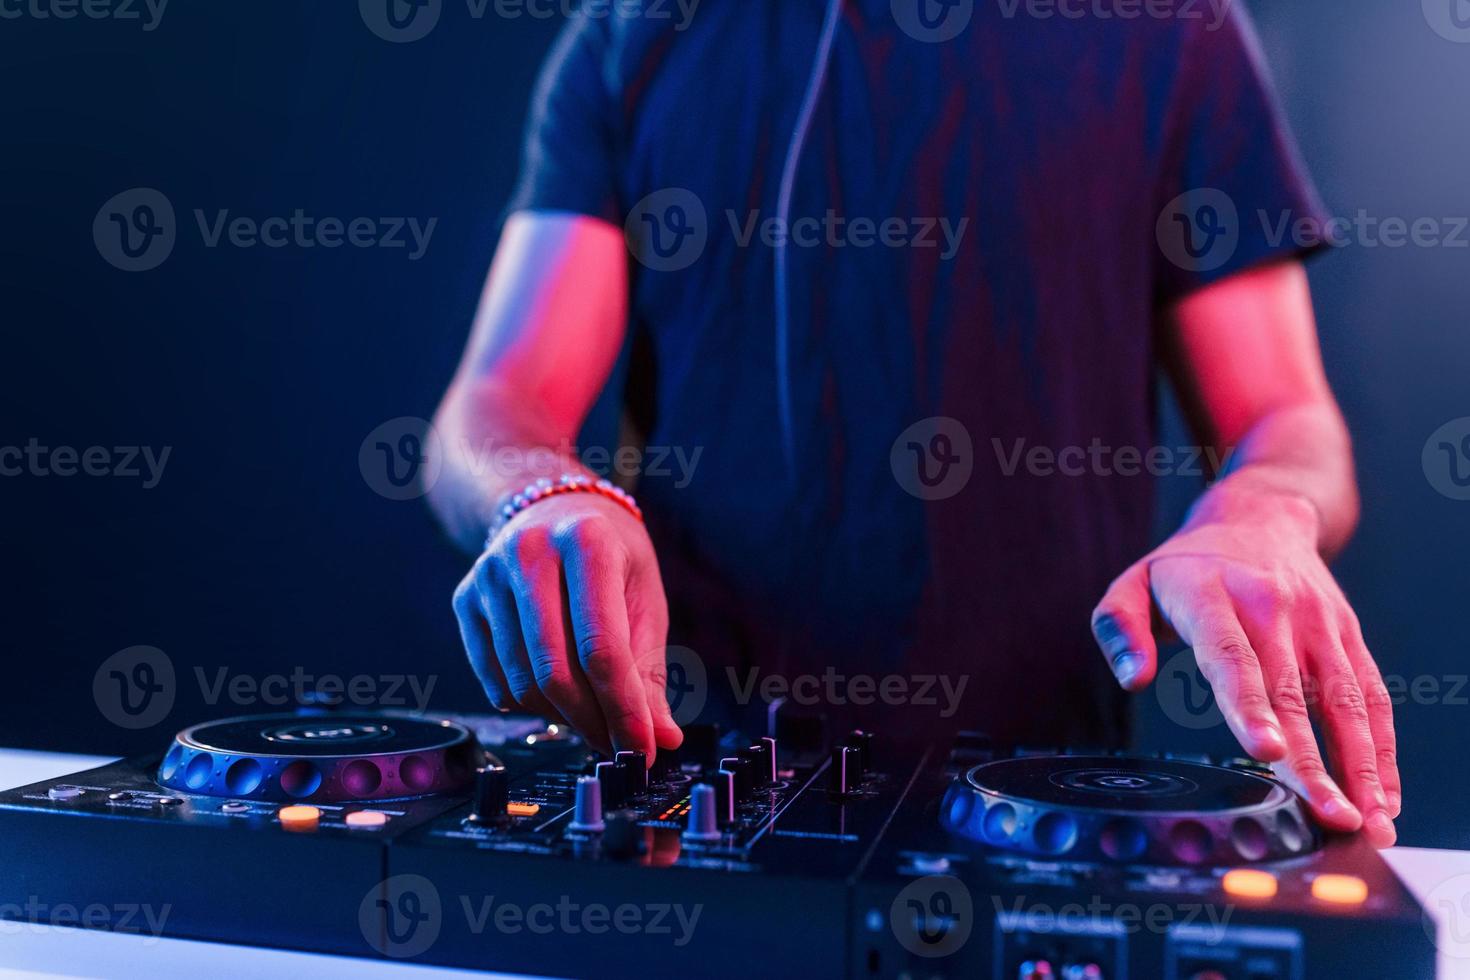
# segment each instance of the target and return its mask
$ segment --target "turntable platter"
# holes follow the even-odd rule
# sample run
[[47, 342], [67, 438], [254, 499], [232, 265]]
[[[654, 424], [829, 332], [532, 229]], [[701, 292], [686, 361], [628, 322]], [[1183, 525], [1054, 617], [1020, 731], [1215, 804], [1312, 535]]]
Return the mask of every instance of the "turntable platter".
[[1159, 864], [1239, 864], [1297, 856], [1316, 847], [1316, 836], [1296, 795], [1269, 775], [1243, 769], [1168, 759], [1061, 755], [1009, 758], [973, 767], [951, 789], [945, 800], [943, 822], [953, 834], [994, 848], [1039, 856]]
[[369, 714], [316, 716], [260, 715], [197, 725], [180, 732], [158, 768], [157, 781], [164, 787], [207, 795], [277, 802], [345, 802], [409, 797], [465, 791], [484, 755], [473, 735], [461, 725], [406, 715]]

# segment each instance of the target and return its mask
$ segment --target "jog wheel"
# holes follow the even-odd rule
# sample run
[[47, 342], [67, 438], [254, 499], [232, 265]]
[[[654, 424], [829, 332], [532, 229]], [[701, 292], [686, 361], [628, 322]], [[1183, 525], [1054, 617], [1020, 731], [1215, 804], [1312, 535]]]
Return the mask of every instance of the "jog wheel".
[[368, 713], [306, 717], [291, 715], [261, 715], [200, 724], [179, 732], [159, 767], [156, 781], [166, 788], [204, 795], [274, 802], [340, 803], [467, 792], [486, 755], [472, 734], [459, 724], [414, 716]]
[[1027, 756], [976, 765], [949, 789], [942, 806], [942, 822], [953, 834], [994, 848], [1047, 859], [1166, 865], [1230, 865], [1292, 858], [1312, 851], [1321, 843], [1296, 794], [1269, 776], [1247, 770], [1175, 760], [1088, 756]]

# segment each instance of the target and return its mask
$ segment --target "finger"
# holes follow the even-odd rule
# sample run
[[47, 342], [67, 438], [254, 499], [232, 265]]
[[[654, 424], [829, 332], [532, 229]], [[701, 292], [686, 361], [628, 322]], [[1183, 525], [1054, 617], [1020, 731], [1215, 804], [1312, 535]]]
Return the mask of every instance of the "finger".
[[1364, 830], [1373, 845], [1380, 848], [1391, 846], [1396, 836], [1388, 810], [1386, 797], [1378, 776], [1378, 763], [1366, 701], [1350, 662], [1335, 633], [1322, 625], [1306, 637], [1308, 663], [1323, 692], [1318, 711], [1341, 784], [1362, 815]]
[[525, 645], [516, 604], [502, 566], [486, 561], [478, 577], [478, 594], [482, 615], [489, 628], [494, 649], [495, 668], [505, 677], [506, 689], [514, 705], [529, 713], [537, 715], [557, 724], [567, 724], [565, 717], [543, 696], [537, 686]]
[[626, 597], [635, 662], [634, 668], [636, 680], [643, 685], [653, 724], [656, 744], [661, 749], [674, 750], [682, 744], [684, 734], [673, 717], [668, 698], [667, 681], [667, 655], [668, 613], [664, 591], [656, 560], [635, 564], [629, 571]]
[[644, 688], [627, 683], [633, 668], [629, 622], [624, 593], [624, 560], [620, 551], [610, 545], [595, 524], [585, 524], [565, 530], [558, 539], [568, 598], [568, 608], [578, 663], [602, 712], [614, 749], [637, 750], [651, 758], [656, 751], [654, 731]]
[[1361, 825], [1361, 815], [1331, 777], [1323, 761], [1312, 726], [1308, 704], [1289, 626], [1279, 621], [1266, 625], [1247, 625], [1248, 634], [1259, 654], [1259, 659], [1275, 715], [1285, 738], [1286, 750], [1285, 756], [1273, 764], [1273, 769], [1304, 798], [1320, 822], [1331, 829], [1355, 832]]
[[547, 536], [524, 534], [518, 537], [509, 566], [510, 580], [531, 670], [538, 690], [581, 735], [597, 748], [610, 748], [607, 727], [593, 691], [580, 670], [573, 670], [565, 619], [565, 602], [558, 557]]
[[1396, 818], [1400, 815], [1402, 806], [1402, 784], [1396, 758], [1396, 736], [1394, 723], [1392, 697], [1385, 684], [1380, 671], [1365, 643], [1357, 617], [1349, 610], [1346, 614], [1341, 636], [1344, 649], [1353, 665], [1365, 698], [1376, 752], [1379, 779], [1385, 793], [1389, 817]]
[[453, 606], [461, 637], [470, 664], [488, 699], [497, 710], [506, 711], [513, 705], [506, 679], [496, 657], [491, 632], [480, 605], [474, 570], [456, 588], [453, 598]]
[[1141, 562], [1132, 566], [1112, 583], [1094, 611], [1092, 618], [1093, 634], [1120, 685], [1126, 690], [1137, 691], [1147, 686], [1154, 678], [1157, 666], [1157, 651], [1152, 629], [1152, 599], [1147, 565]]
[[1222, 592], [1214, 598], [1198, 599], [1179, 628], [1184, 639], [1193, 648], [1200, 671], [1213, 690], [1216, 701], [1228, 725], [1246, 751], [1257, 760], [1272, 762], [1282, 759], [1287, 753], [1287, 742], [1266, 689], [1260, 654], [1251, 641], [1236, 613]]

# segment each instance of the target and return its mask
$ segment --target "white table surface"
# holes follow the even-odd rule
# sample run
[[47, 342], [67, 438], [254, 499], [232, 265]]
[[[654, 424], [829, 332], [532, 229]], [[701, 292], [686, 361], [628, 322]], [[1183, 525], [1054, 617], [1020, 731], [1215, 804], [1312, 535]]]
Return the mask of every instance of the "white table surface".
[[[382, 961], [60, 927], [24, 924], [18, 932], [0, 936], [0, 980], [28, 977], [104, 978], [143, 975], [152, 980], [194, 980], [201, 976], [227, 976], [244, 980], [279, 980], [283, 977], [310, 976], [317, 980], [492, 980], [525, 980], [512, 975], [473, 972]], [[1411, 892], [1433, 912], [1441, 924], [1438, 980], [1470, 980], [1470, 851], [1394, 847], [1383, 855]], [[0, 749], [0, 790], [60, 776], [113, 761], [105, 757]]]

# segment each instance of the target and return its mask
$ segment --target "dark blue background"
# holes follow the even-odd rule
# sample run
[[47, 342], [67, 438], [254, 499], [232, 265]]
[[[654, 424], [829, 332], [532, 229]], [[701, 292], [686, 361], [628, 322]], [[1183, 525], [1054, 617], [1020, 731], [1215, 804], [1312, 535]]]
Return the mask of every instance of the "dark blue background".
[[[441, 24], [426, 40], [394, 46], [369, 33], [351, 2], [310, 9], [287, 3], [170, 5], [155, 32], [121, 21], [0, 20], [0, 321], [3, 325], [0, 444], [172, 446], [160, 486], [106, 478], [0, 478], [5, 683], [0, 686], [0, 744], [96, 751], [151, 750], [173, 726], [212, 715], [193, 682], [193, 670], [437, 675], [434, 708], [477, 705], [474, 681], [462, 662], [447, 599], [466, 562], [441, 537], [421, 502], [391, 502], [373, 492], [358, 470], [358, 445], [377, 424], [402, 415], [429, 416], [454, 366], [494, 247], [500, 209], [510, 190], [529, 85], [558, 21], [470, 17], [463, 0], [446, 0]], [[1419, 461], [1425, 438], [1445, 421], [1470, 414], [1469, 249], [1350, 246], [1314, 264], [1312, 274], [1329, 369], [1357, 437], [1366, 520], [1340, 571], [1386, 674], [1433, 678], [1444, 696], [1470, 671], [1461, 617], [1470, 580], [1462, 557], [1470, 536], [1470, 506], [1435, 493]], [[1333, 214], [1444, 218], [1470, 213], [1470, 44], [1451, 43], [1430, 30], [1417, 5], [1348, 1], [1253, 6], [1306, 157]], [[1401, 833], [1406, 843], [1470, 846], [1462, 813], [1470, 767], [1464, 745], [1470, 690], [1429, 704], [1406, 703], [1397, 710], [1407, 794]], [[403, 250], [203, 247], [193, 209], [253, 216], [438, 217], [426, 257], [411, 263]], [[167, 650], [183, 677], [171, 716], [151, 731], [124, 733], [103, 719], [91, 697], [93, 674], [110, 653], [138, 643]], [[104, 200], [139, 185], [163, 190], [179, 213], [179, 244], [161, 268], [129, 275], [103, 262], [92, 240], [91, 223]], [[1181, 730], [1147, 694], [1141, 700], [1145, 745], [1227, 750], [1225, 733]], [[1168, 486], [1161, 528], [1179, 512], [1188, 487]], [[1189, 441], [1171, 428], [1163, 445]]]

